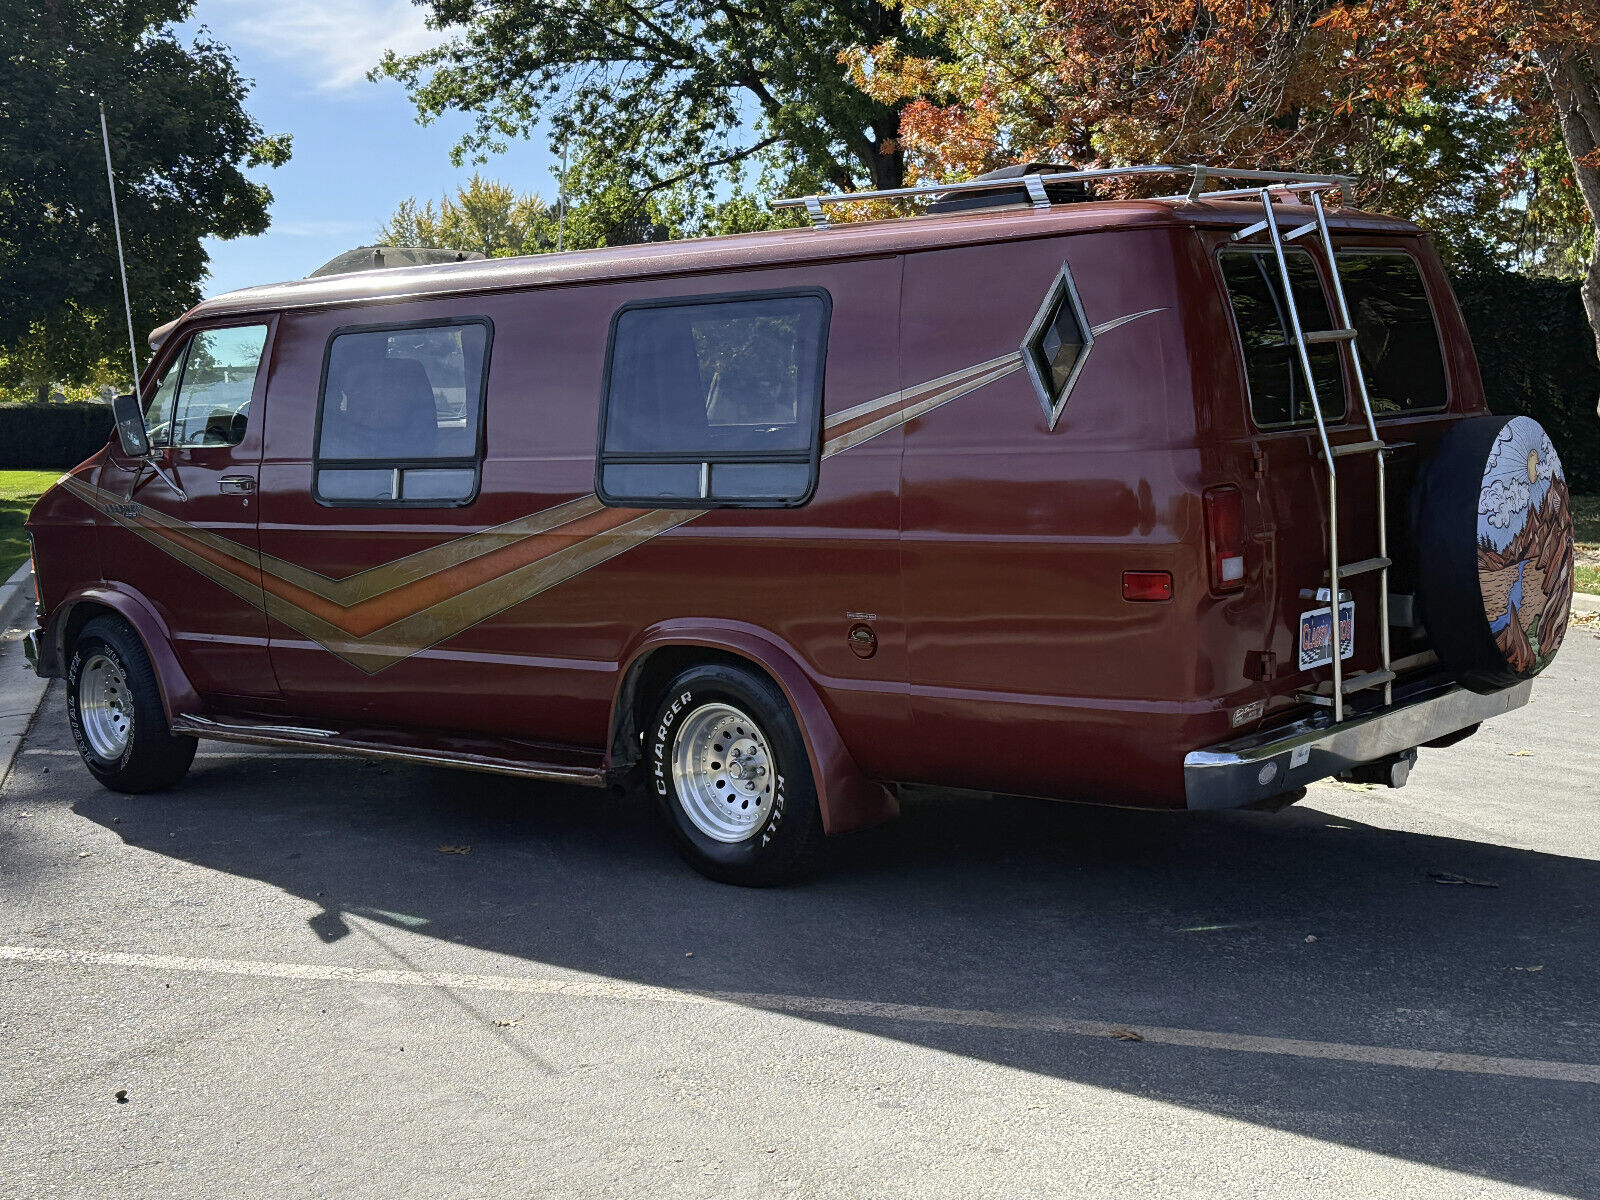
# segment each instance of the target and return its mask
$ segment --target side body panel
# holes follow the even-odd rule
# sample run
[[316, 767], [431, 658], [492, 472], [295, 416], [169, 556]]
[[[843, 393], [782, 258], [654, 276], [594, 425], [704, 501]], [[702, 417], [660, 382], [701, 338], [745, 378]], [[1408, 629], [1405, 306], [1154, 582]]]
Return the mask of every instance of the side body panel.
[[[261, 526], [274, 665], [292, 711], [332, 721], [475, 733], [596, 748], [605, 746], [611, 706], [627, 651], [651, 626], [739, 621], [767, 630], [810, 675], [863, 771], [888, 776], [905, 747], [906, 697], [897, 554], [899, 430], [893, 429], [823, 463], [817, 495], [803, 508], [646, 513], [600, 507], [592, 498], [601, 382], [610, 316], [627, 300], [794, 287], [823, 287], [834, 297], [823, 411], [833, 414], [896, 390], [895, 315], [900, 263], [887, 258], [713, 276], [562, 288], [285, 316], [271, 386], [271, 440], [262, 467]], [[364, 322], [400, 323], [437, 317], [485, 316], [494, 323], [482, 485], [471, 504], [448, 508], [327, 508], [311, 498], [313, 429], [322, 352], [332, 330]], [[879, 651], [864, 661], [850, 651], [850, 613], [870, 613]]]
[[[1181, 761], [1215, 707], [1214, 627], [1224, 620], [1206, 594], [1197, 482], [1202, 470], [1187, 358], [1194, 284], [1184, 231], [1152, 230], [1092, 234], [907, 256], [901, 370], [908, 377], [954, 369], [961, 361], [1016, 350], [1065, 260], [1096, 338], [1053, 432], [1027, 372], [1020, 369], [966, 398], [920, 418], [908, 426], [904, 459], [904, 558], [918, 754], [910, 778], [925, 782], [1088, 799], [1182, 804]], [[1130, 603], [1121, 598], [1121, 575], [1127, 570], [1171, 571], [1176, 599], [1168, 603]]]

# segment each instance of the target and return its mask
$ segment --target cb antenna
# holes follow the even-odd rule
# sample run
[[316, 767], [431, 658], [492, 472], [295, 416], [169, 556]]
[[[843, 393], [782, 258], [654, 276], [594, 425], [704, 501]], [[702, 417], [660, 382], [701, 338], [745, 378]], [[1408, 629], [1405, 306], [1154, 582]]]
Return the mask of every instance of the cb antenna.
[[98, 105], [104, 147], [118, 261], [125, 307], [131, 361], [133, 370], [133, 394], [143, 407], [139, 389], [140, 370], [123, 247], [105, 106], [102, 100]]

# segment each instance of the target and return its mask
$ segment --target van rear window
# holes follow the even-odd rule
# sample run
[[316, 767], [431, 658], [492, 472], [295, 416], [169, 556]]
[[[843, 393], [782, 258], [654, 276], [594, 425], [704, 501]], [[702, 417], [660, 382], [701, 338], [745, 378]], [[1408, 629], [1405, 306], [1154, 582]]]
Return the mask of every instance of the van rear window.
[[1340, 275], [1352, 321], [1358, 334], [1356, 344], [1375, 416], [1444, 408], [1448, 399], [1445, 371], [1434, 316], [1416, 260], [1403, 251], [1354, 250], [1337, 252]]
[[820, 443], [820, 412], [830, 302], [825, 292], [809, 290], [641, 303], [623, 307], [615, 320], [608, 363], [596, 492], [607, 504], [655, 507], [802, 504], [814, 490]]
[[[1220, 261], [1243, 351], [1252, 415], [1258, 428], [1291, 427], [1316, 423], [1296, 351], [1287, 343], [1292, 326], [1275, 256], [1268, 252], [1241, 249], [1224, 251]], [[1302, 331], [1310, 332], [1333, 328], [1327, 299], [1311, 256], [1303, 250], [1289, 249], [1285, 253]], [[1336, 344], [1326, 343], [1309, 346], [1309, 359], [1324, 420], [1341, 420], [1345, 409], [1343, 377]]]
[[490, 327], [484, 319], [435, 324], [346, 329], [335, 332], [327, 352], [317, 438], [315, 496], [320, 502], [337, 505], [451, 505], [469, 501], [477, 490], [481, 423]]

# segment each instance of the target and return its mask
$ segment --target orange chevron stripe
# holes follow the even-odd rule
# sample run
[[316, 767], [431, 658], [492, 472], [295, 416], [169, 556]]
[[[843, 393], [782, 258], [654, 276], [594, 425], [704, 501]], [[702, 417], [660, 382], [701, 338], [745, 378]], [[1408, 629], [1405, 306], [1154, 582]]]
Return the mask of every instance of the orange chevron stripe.
[[[677, 510], [661, 521], [658, 510], [586, 507], [583, 496], [501, 526], [475, 531], [444, 545], [460, 546], [460, 557], [450, 565], [412, 578], [347, 605], [332, 598], [340, 587], [409, 561], [413, 556], [336, 581], [321, 580], [324, 592], [311, 590], [267, 565], [277, 561], [180, 519], [104, 491], [80, 479], [67, 476], [62, 485], [88, 505], [257, 607], [268, 611], [369, 674], [460, 633], [506, 607], [545, 590], [704, 514], [704, 510]], [[858, 405], [825, 420], [823, 458], [831, 457], [1017, 370], [1023, 363], [1014, 352]], [[540, 518], [559, 520], [568, 505], [580, 516], [542, 529]], [[281, 566], [315, 586], [320, 578], [287, 562]], [[535, 578], [526, 569], [550, 559], [550, 569]], [[488, 541], [504, 541], [479, 551]], [[539, 530], [524, 532], [524, 522]]]
[[643, 509], [607, 509], [545, 533], [529, 537], [347, 607], [317, 595], [266, 571], [262, 575], [262, 585], [267, 592], [304, 610], [355, 637], [364, 637], [444, 600], [579, 543], [606, 534], [644, 513]]

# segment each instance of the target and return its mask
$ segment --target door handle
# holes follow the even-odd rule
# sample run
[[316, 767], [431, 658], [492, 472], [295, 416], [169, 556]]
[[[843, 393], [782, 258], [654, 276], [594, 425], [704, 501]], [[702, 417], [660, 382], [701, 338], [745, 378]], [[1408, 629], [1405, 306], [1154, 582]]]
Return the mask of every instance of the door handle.
[[243, 476], [227, 476], [219, 479], [219, 489], [222, 494], [231, 495], [250, 495], [256, 491], [257, 484], [254, 478]]

